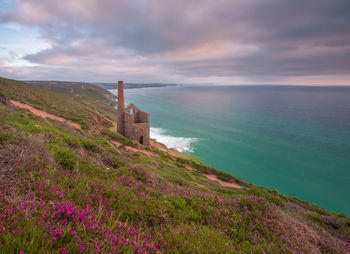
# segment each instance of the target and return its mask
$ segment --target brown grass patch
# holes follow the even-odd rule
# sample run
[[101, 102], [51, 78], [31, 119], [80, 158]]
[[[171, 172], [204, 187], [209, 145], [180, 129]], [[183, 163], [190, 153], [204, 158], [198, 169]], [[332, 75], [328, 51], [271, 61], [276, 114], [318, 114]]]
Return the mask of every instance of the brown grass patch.
[[331, 250], [335, 250], [337, 254], [338, 253], [347, 253], [343, 251], [347, 248], [350, 249], [350, 245], [343, 241], [339, 239], [334, 235], [325, 229], [314, 223], [310, 222], [298, 217], [279, 211], [277, 212], [278, 222], [280, 227], [286, 236], [290, 236], [290, 239], [296, 239], [297, 241], [302, 243], [303, 247], [302, 252], [314, 254], [315, 253], [326, 253]]
[[[7, 198], [10, 203], [12, 203], [16, 200], [20, 199], [24, 196], [27, 196], [31, 190], [34, 183], [33, 177], [31, 173], [35, 171], [44, 170], [54, 161], [47, 152], [41, 137], [16, 133], [16, 141], [12, 143], [7, 143], [0, 145], [0, 190], [8, 192]], [[24, 179], [20, 177], [21, 171], [29, 175]]]

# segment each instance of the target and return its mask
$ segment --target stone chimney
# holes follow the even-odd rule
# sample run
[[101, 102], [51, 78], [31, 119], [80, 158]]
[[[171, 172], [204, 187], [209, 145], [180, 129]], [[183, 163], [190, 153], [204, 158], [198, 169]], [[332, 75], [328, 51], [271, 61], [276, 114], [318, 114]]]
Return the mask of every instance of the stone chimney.
[[125, 131], [124, 114], [124, 92], [123, 81], [118, 81], [118, 99], [117, 116], [118, 120], [117, 123], [117, 132], [123, 135], [125, 135]]
[[117, 119], [117, 132], [127, 138], [127, 139], [135, 141], [143, 145], [150, 145], [150, 114], [139, 109], [133, 104], [131, 104], [125, 107], [124, 102], [124, 92], [123, 81], [118, 81], [118, 96]]
[[118, 108], [120, 107], [124, 108], [124, 90], [123, 81], [118, 81]]

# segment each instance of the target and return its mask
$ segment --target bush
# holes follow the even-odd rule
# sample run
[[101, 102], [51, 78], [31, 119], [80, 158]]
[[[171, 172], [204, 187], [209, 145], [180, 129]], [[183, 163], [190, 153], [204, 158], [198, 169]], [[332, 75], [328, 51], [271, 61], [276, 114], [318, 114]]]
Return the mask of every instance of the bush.
[[129, 168], [129, 172], [132, 177], [138, 181], [145, 183], [148, 181], [148, 175], [145, 169], [141, 166], [134, 166]]
[[135, 147], [134, 143], [130, 140], [126, 139], [122, 139], [118, 141], [120, 141], [120, 143], [122, 143], [124, 145]]
[[15, 142], [14, 136], [11, 133], [7, 132], [2, 132], [1, 130], [0, 135], [0, 144], [11, 143]]
[[84, 149], [88, 151], [94, 152], [98, 152], [99, 150], [98, 146], [94, 143], [88, 140], [83, 140], [82, 144]]
[[258, 196], [263, 197], [270, 201], [270, 202], [274, 203], [278, 205], [281, 205], [282, 201], [282, 199], [279, 194], [276, 193], [268, 189], [263, 187], [258, 187], [257, 186], [250, 188], [247, 192], [248, 194]]
[[77, 140], [70, 137], [65, 137], [65, 141], [67, 145], [71, 148], [79, 148], [80, 146], [79, 142]]
[[165, 153], [163, 153], [159, 156], [162, 158], [166, 160], [170, 159], [171, 157], [171, 156]]
[[223, 181], [228, 182], [232, 179], [234, 178], [230, 175], [224, 172], [220, 171], [219, 170], [217, 177], [218, 179]]
[[189, 161], [180, 157], [175, 157], [176, 161], [181, 164], [185, 164]]
[[126, 164], [122, 161], [116, 158], [114, 158], [113, 161], [113, 168], [117, 168], [116, 169], [121, 167], [125, 165]]
[[128, 207], [126, 216], [129, 216], [125, 219], [128, 219], [136, 223], [136, 224], [142, 222], [142, 224], [145, 224], [150, 227], [155, 227], [169, 222], [173, 216], [172, 214], [173, 212], [170, 202], [166, 200], [154, 200], [148, 199], [150, 200], [144, 200], [134, 203]]
[[110, 144], [106, 139], [102, 139], [100, 138], [96, 140], [96, 143], [103, 146], [108, 147], [110, 146]]
[[96, 176], [100, 175], [104, 173], [104, 169], [98, 165], [97, 165], [89, 158], [84, 158], [79, 161], [79, 167], [78, 165], [79, 172], [85, 173], [86, 174], [90, 176]]
[[179, 168], [184, 168], [184, 164], [178, 163], [176, 161], [175, 166]]
[[206, 174], [210, 172], [210, 168], [208, 166], [194, 162], [193, 160], [191, 163], [191, 166], [196, 169], [205, 174]]
[[117, 139], [121, 138], [121, 135], [119, 133], [113, 132], [109, 130], [103, 130], [102, 129], [101, 134], [110, 138], [111, 139]]
[[54, 146], [53, 148], [54, 154], [54, 158], [56, 163], [60, 164], [64, 169], [68, 170], [72, 170], [75, 168], [76, 162], [76, 156], [74, 152], [70, 149], [68, 147]]

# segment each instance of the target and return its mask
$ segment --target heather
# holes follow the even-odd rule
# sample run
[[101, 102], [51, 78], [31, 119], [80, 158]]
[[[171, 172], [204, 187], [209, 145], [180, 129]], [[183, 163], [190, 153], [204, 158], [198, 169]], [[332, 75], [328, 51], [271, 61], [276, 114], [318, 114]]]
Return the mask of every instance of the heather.
[[[0, 111], [0, 253], [350, 253], [350, 219], [344, 215], [337, 214], [301, 200], [282, 195], [276, 191], [253, 185], [208, 166], [188, 155], [166, 149], [161, 145], [146, 147], [130, 142], [106, 127], [96, 128], [98, 121], [90, 129], [79, 130], [60, 122], [39, 117], [26, 110], [16, 108], [2, 95]], [[238, 184], [240, 188], [225, 187], [207, 178], [208, 173], [223, 181]]]

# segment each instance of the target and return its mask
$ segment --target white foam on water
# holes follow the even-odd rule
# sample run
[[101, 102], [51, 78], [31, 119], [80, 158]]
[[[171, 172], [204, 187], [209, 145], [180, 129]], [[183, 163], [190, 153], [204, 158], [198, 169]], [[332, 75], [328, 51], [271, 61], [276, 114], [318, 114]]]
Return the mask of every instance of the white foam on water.
[[196, 138], [178, 137], [167, 135], [167, 130], [161, 128], [157, 128], [151, 127], [150, 130], [150, 137], [158, 142], [165, 144], [168, 148], [172, 148], [177, 150], [180, 152], [194, 152], [193, 143], [199, 140]]

